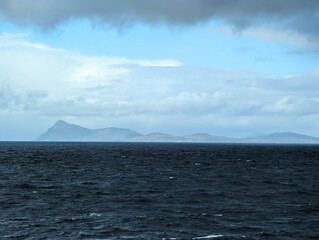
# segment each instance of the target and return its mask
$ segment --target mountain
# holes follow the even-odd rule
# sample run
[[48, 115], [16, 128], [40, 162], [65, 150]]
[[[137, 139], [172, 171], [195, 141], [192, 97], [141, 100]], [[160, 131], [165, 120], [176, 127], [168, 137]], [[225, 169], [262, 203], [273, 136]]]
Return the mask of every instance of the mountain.
[[54, 125], [36, 139], [38, 141], [129, 141], [134, 138], [138, 137], [142, 135], [134, 131], [129, 129], [119, 128], [114, 128], [92, 129], [88, 129], [77, 125], [71, 124], [61, 120], [58, 120]]
[[37, 138], [36, 140], [43, 141], [72, 141], [74, 140], [79, 141], [83, 141], [94, 134], [94, 130], [91, 130], [83, 127], [68, 123], [64, 121], [60, 120], [57, 121], [57, 122], [44, 133]]
[[117, 128], [113, 127], [98, 129], [89, 129], [60, 120], [58, 120], [54, 125], [36, 139], [38, 141], [84, 141], [119, 142], [195, 142], [218, 143], [278, 143], [283, 144], [287, 143], [296, 144], [319, 144], [319, 138], [317, 138], [305, 135], [287, 132], [271, 133], [273, 134], [237, 139], [229, 138], [221, 136], [216, 136], [205, 133], [199, 133], [183, 136], [176, 136], [164, 133], [157, 132], [145, 135], [143, 135], [133, 130], [122, 128]]
[[88, 139], [86, 140], [99, 141], [118, 141], [116, 142], [124, 141], [128, 141], [135, 138], [142, 136], [143, 135], [135, 131], [129, 129], [110, 127], [110, 128], [106, 128], [95, 130], [95, 134], [93, 135]]
[[242, 139], [241, 138], [240, 142], [247, 143], [310, 143], [318, 143], [319, 145], [319, 138], [309, 136], [305, 135], [288, 132], [277, 132], [279, 133], [274, 133], [267, 135]]
[[184, 139], [188, 142], [221, 142], [219, 143], [226, 142], [232, 142], [235, 140], [230, 138], [219, 136], [215, 136], [205, 133], [197, 133], [195, 134], [184, 136]]
[[185, 142], [185, 140], [183, 137], [175, 136], [163, 133], [161, 133], [155, 132], [157, 133], [153, 133], [146, 135], [135, 138], [133, 140], [137, 142]]

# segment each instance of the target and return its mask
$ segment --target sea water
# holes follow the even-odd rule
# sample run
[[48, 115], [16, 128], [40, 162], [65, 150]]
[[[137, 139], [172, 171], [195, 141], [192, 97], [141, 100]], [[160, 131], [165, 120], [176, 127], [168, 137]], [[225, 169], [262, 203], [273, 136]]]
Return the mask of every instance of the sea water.
[[303, 145], [242, 145], [220, 144], [158, 144], [116, 143], [9, 143], [2, 142], [0, 146], [0, 239], [281, 239], [319, 239], [319, 146]]

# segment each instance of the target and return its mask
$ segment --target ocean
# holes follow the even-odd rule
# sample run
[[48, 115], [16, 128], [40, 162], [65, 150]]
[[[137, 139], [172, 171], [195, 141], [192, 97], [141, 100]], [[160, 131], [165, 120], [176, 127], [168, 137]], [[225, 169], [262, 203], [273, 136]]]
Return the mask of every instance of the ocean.
[[1, 142], [0, 147], [0, 239], [218, 239], [276, 239], [280, 240], [297, 239], [319, 239], [319, 146], [309, 145], [184, 144], [114, 143], [65, 143]]

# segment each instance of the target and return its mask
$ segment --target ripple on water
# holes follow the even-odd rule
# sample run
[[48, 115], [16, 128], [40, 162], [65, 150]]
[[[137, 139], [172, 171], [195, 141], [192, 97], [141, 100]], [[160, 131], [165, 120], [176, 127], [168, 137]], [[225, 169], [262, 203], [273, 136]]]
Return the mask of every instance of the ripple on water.
[[319, 235], [318, 214], [319, 172], [319, 148], [315, 146], [264, 146], [193, 144], [170, 144], [60, 143], [14, 143], [0, 144], [0, 239], [48, 239], [54, 237], [62, 239], [223, 239], [283, 239], [287, 240], [300, 239], [315, 239]]

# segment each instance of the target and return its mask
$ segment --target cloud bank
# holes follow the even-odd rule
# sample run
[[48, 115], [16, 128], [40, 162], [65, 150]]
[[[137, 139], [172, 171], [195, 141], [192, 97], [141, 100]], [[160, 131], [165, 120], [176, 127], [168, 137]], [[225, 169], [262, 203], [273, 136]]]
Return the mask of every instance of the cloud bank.
[[145, 133], [152, 131], [166, 131], [177, 134], [205, 131], [213, 134], [244, 135], [248, 132], [296, 131], [312, 134], [319, 126], [318, 70], [294, 76], [270, 79], [248, 71], [222, 70], [218, 69], [186, 66], [175, 60], [156, 60], [87, 56], [34, 43], [30, 43], [19, 36], [5, 35], [0, 38], [0, 132], [5, 131], [7, 125], [14, 119], [19, 119], [21, 125], [26, 121], [43, 122], [43, 129], [39, 128], [39, 124], [30, 123], [29, 130], [33, 129], [35, 136], [58, 119], [63, 119], [93, 128], [108, 126], [130, 127]]
[[16, 24], [25, 25], [31, 24], [36, 25], [43, 29], [47, 29], [52, 28], [61, 23], [76, 18], [87, 18], [106, 26], [126, 27], [139, 22], [150, 24], [191, 25], [211, 20], [220, 20], [225, 21], [231, 25], [236, 29], [239, 30], [255, 25], [261, 25], [296, 32], [315, 40], [319, 39], [319, 0], [269, 0], [265, 1], [247, 0], [120, 0], [47, 0], [43, 1], [35, 0], [2, 0], [0, 3], [0, 12], [3, 18]]

